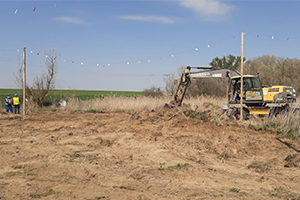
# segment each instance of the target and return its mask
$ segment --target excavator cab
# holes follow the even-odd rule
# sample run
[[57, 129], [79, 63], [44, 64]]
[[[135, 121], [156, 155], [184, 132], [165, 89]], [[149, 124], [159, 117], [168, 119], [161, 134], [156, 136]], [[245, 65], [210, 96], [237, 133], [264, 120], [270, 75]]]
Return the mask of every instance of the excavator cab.
[[229, 104], [240, 104], [240, 101], [242, 97], [243, 99], [243, 103], [247, 105], [248, 106], [261, 106], [263, 103], [263, 95], [262, 88], [260, 80], [258, 76], [249, 75], [245, 75], [243, 78], [243, 94], [241, 94], [241, 76], [237, 76], [229, 78], [229, 85], [227, 89], [227, 93], [228, 101]]

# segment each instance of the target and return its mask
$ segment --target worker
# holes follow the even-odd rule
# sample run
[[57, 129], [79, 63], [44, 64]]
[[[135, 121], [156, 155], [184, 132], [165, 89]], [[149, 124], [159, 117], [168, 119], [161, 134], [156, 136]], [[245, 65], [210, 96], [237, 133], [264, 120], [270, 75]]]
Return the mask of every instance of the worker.
[[8, 96], [7, 94], [7, 98], [5, 99], [5, 103], [6, 111], [9, 112], [9, 110], [12, 114], [13, 112], [12, 105], [11, 101], [12, 101], [9, 94]]
[[240, 92], [242, 91], [238, 90], [236, 93], [236, 96], [235, 98], [238, 102], [240, 99]]
[[[236, 89], [235, 91], [235, 95], [234, 100], [235, 100], [237, 101], [235, 102], [240, 101], [241, 96], [240, 92], [241, 94], [240, 87], [240, 81], [236, 81], [234, 85], [235, 89]], [[245, 85], [245, 81], [243, 81], [243, 99], [245, 98], [245, 94], [246, 90]]]
[[20, 114], [20, 106], [21, 100], [18, 96], [18, 94], [15, 94], [15, 96], [12, 100], [11, 104], [14, 105], [14, 113], [16, 114]]

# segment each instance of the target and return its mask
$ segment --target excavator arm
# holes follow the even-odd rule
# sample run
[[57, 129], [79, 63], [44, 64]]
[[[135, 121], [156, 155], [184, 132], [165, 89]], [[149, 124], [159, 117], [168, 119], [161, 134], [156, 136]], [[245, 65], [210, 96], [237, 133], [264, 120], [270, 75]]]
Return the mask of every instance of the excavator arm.
[[[185, 96], [187, 88], [191, 85], [193, 79], [207, 78], [211, 77], [218, 78], [226, 77], [230, 77], [230, 73], [236, 76], [241, 74], [236, 70], [224, 69], [220, 69], [204, 67], [193, 67], [187, 66], [189, 67], [186, 67], [180, 78], [177, 89], [175, 92], [174, 97], [174, 101], [171, 103], [175, 106], [181, 106], [183, 100]], [[202, 71], [192, 72], [190, 71], [193, 69], [199, 69]]]
[[177, 89], [174, 96], [174, 101], [175, 106], [181, 106], [183, 100], [187, 89], [191, 84], [190, 72], [191, 68], [192, 67], [187, 67], [184, 72], [185, 73], [182, 73], [179, 84], [178, 85]]

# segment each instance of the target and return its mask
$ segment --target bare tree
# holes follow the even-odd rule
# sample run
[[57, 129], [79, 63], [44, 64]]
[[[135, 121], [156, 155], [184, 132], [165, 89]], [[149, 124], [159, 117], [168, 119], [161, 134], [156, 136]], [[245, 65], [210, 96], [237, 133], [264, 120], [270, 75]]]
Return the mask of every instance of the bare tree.
[[181, 76], [184, 72], [186, 68], [184, 65], [179, 65], [181, 66], [177, 67], [177, 77], [181, 77]]
[[168, 73], [170, 74], [165, 74], [164, 77], [165, 85], [166, 83], [165, 88], [166, 92], [171, 93], [169, 94], [173, 95], [174, 82], [175, 78], [175, 73]]
[[17, 55], [18, 59], [18, 70], [16, 74], [12, 74], [14, 75], [14, 80], [16, 84], [19, 88], [23, 88], [23, 68], [20, 57], [21, 56]]
[[172, 96], [174, 93], [175, 80], [177, 77], [181, 77], [182, 73], [184, 72], [185, 66], [182, 65], [177, 68], [177, 73], [175, 74], [174, 72], [167, 74], [163, 75], [165, 76], [164, 78], [165, 84], [166, 82], [165, 88], [166, 92], [170, 93]]
[[[29, 99], [41, 106], [43, 105], [43, 102], [47, 96], [50, 90], [55, 88], [55, 78], [57, 73], [58, 59], [58, 54], [52, 48], [46, 55], [46, 59], [45, 61], [47, 72], [45, 72], [41, 75], [35, 77], [33, 81], [33, 85], [31, 86], [26, 85], [26, 92], [28, 99]], [[22, 65], [18, 71], [17, 75], [15, 75], [15, 80], [18, 85], [23, 82]]]
[[205, 78], [201, 79], [193, 80], [193, 82], [189, 88], [187, 94], [191, 96], [207, 95], [214, 96], [221, 96], [225, 97], [226, 93], [226, 87], [228, 80], [224, 78], [215, 78], [211, 77], [213, 78]]

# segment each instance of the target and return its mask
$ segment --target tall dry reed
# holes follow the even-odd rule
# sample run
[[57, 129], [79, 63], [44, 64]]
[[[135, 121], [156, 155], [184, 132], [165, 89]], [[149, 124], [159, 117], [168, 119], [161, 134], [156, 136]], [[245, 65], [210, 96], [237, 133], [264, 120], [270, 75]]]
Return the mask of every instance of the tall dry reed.
[[[131, 111], [133, 112], [145, 110], [158, 110], [162, 109], [165, 104], [171, 102], [169, 101], [173, 99], [170, 97], [147, 97], [143, 96], [137, 97], [113, 96], [108, 96], [103, 99], [94, 99], [82, 101], [75, 98], [70, 98], [68, 101], [66, 106], [60, 109], [71, 112], [78, 111], [87, 111], [92, 110], [108, 112], [115, 111]], [[221, 98], [217, 97], [217, 98], [206, 96], [201, 96], [193, 98], [186, 98], [183, 103], [190, 105], [191, 109], [196, 108], [199, 110], [203, 110], [208, 104], [210, 105], [221, 106], [222, 104], [226, 104], [225, 98]]]
[[265, 128], [263, 129], [273, 129], [280, 133], [285, 137], [289, 138], [294, 139], [300, 138], [300, 122], [299, 124], [300, 117], [299, 112], [296, 111], [296, 113], [293, 109], [288, 112], [282, 113], [280, 114], [275, 117], [265, 117], [258, 126]]
[[[157, 97], [150, 97], [140, 96], [136, 97], [116, 96], [107, 96], [103, 99], [96, 98], [89, 100], [79, 100], [76, 98], [69, 98], [66, 106], [59, 109], [67, 112], [82, 112], [91, 111], [100, 112], [98, 111], [109, 112], [121, 111], [128, 112], [135, 112], [147, 110], [150, 111], [152, 110], [157, 111], [161, 110], [166, 103], [170, 103], [172, 97], [165, 96]], [[300, 138], [300, 125], [299, 121], [300, 117], [299, 113], [293, 112], [294, 110], [292, 108], [291, 112], [281, 114], [276, 117], [252, 118], [244, 123], [243, 124], [251, 125], [261, 129], [273, 129], [281, 133], [286, 137], [295, 138]], [[218, 97], [206, 96], [202, 95], [197, 97], [188, 97], [184, 99], [183, 104], [189, 105], [184, 108], [199, 112], [210, 110], [211, 112], [220, 113], [222, 105], [226, 105], [226, 98], [222, 97]], [[218, 124], [223, 124], [223, 118], [225, 124], [228, 118], [222, 115], [223, 116], [218, 115], [214, 115], [214, 120], [218, 122]], [[34, 110], [34, 106], [32, 109]]]

